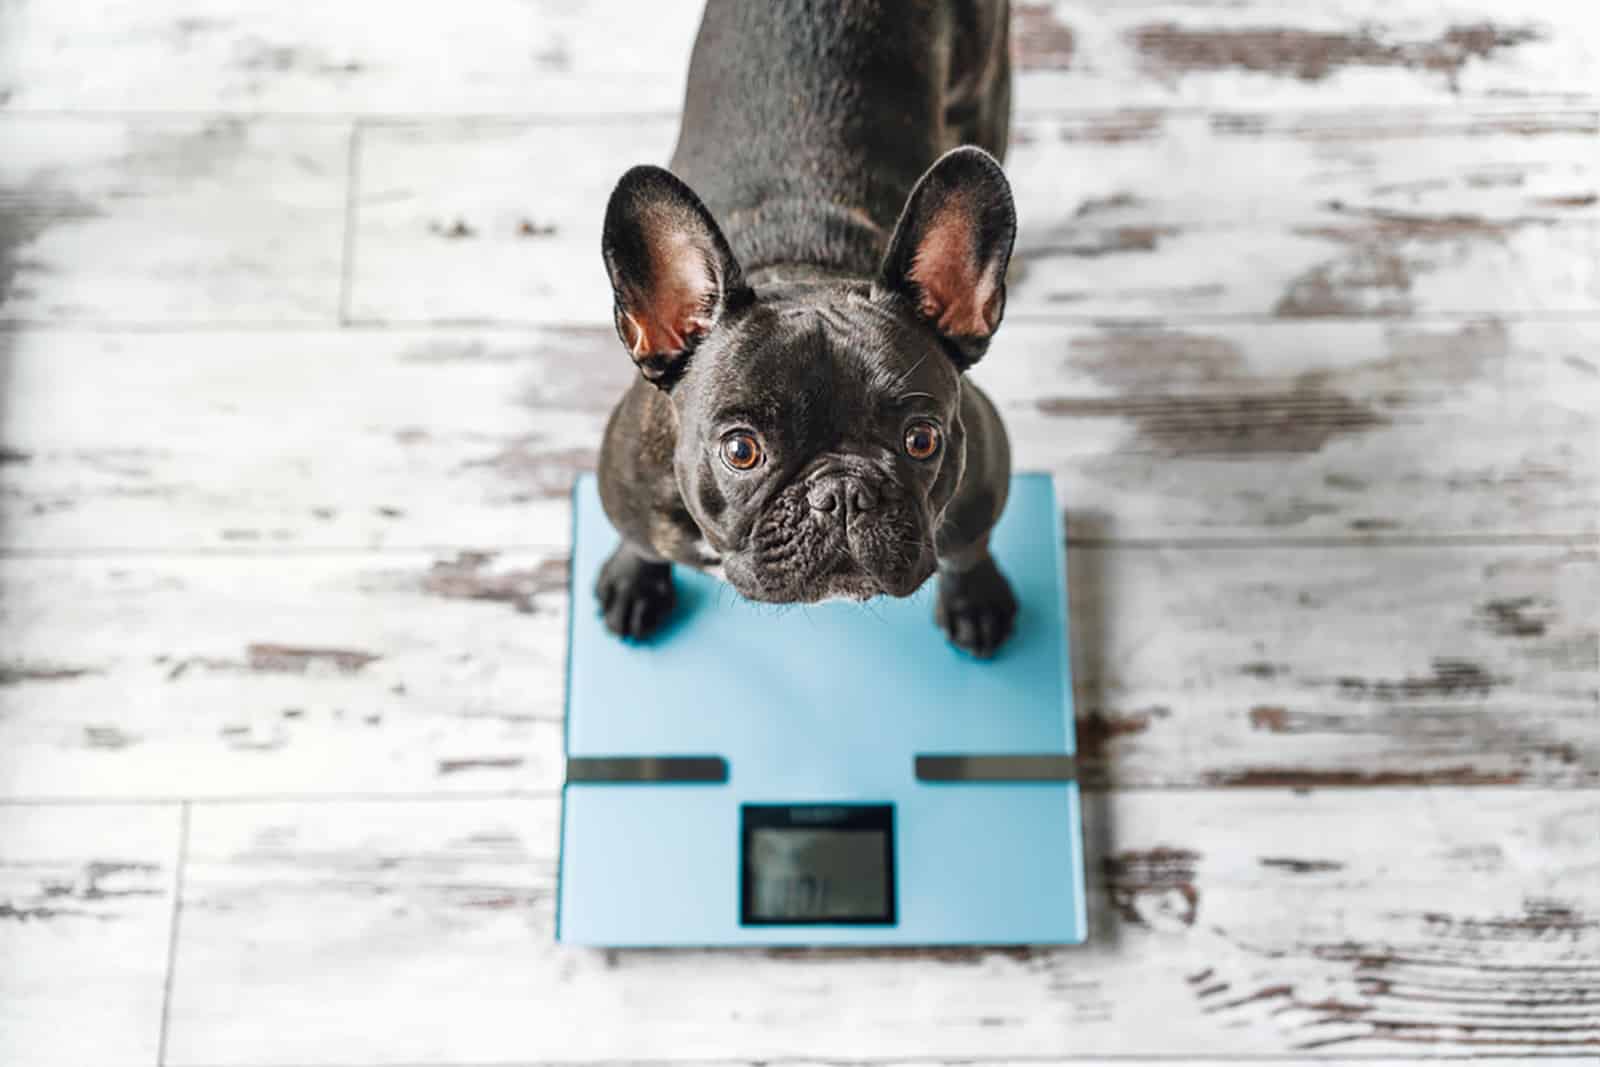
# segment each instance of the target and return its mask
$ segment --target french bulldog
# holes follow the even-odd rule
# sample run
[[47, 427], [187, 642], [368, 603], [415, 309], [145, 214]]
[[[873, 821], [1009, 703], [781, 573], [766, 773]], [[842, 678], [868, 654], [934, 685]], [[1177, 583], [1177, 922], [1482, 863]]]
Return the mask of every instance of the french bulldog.
[[963, 374], [983, 356], [1002, 319], [1016, 221], [1010, 188], [999, 164], [1009, 133], [1008, 3], [997, 0], [709, 0], [693, 51], [681, 129], [669, 170], [640, 165], [623, 174], [606, 207], [601, 251], [614, 293], [616, 331], [640, 373], [608, 419], [598, 470], [602, 505], [623, 540], [600, 572], [595, 591], [608, 629], [625, 638], [646, 639], [674, 609], [673, 564], [713, 571], [749, 600], [781, 604], [910, 595], [938, 572], [935, 620], [955, 645], [980, 658], [994, 655], [1012, 630], [1017, 603], [987, 544], [1006, 501], [1011, 466], [1006, 431], [992, 402]]

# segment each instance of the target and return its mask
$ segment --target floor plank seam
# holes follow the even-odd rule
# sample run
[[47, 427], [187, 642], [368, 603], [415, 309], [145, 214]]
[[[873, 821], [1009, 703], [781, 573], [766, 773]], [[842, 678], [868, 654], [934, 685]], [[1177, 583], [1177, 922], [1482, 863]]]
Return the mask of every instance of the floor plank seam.
[[163, 984], [156, 1063], [157, 1067], [165, 1067], [167, 1061], [171, 1008], [180, 933], [192, 803], [185, 799], [179, 809], [179, 837], [174, 880], [173, 901], [170, 919], [166, 966]]

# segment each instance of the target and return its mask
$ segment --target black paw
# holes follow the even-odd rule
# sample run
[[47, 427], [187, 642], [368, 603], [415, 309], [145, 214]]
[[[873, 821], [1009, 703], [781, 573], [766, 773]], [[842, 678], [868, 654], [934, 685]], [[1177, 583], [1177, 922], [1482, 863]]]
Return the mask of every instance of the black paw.
[[956, 646], [979, 658], [991, 658], [1012, 632], [1017, 612], [1017, 603], [1006, 578], [991, 559], [986, 559], [967, 572], [941, 572], [935, 611], [936, 622]]
[[647, 638], [656, 632], [670, 615], [675, 603], [675, 592], [671, 574], [671, 564], [644, 560], [623, 546], [611, 555], [603, 566], [595, 586], [595, 593], [607, 628], [620, 637], [638, 640]]

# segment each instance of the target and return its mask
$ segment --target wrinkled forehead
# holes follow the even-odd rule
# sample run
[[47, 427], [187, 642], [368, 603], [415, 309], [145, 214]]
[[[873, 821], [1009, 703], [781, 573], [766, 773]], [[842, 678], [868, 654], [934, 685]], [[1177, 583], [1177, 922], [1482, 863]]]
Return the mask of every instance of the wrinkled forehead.
[[831, 300], [753, 308], [720, 360], [716, 404], [744, 408], [743, 415], [767, 426], [794, 428], [877, 414], [913, 393], [945, 395], [957, 373], [929, 333], [862, 299], [843, 295]]

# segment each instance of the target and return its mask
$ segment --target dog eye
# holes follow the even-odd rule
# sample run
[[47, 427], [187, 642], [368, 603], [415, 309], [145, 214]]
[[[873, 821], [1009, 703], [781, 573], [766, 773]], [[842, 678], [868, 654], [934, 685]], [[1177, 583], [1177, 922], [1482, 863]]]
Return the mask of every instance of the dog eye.
[[726, 436], [722, 442], [721, 449], [724, 462], [731, 468], [738, 471], [748, 471], [759, 465], [763, 457], [761, 447], [755, 436], [747, 432], [734, 432]]
[[937, 427], [927, 421], [918, 421], [907, 428], [904, 440], [904, 447], [908, 455], [915, 460], [924, 461], [930, 459], [938, 452], [942, 437]]

